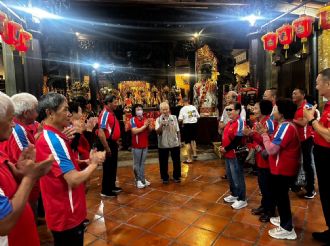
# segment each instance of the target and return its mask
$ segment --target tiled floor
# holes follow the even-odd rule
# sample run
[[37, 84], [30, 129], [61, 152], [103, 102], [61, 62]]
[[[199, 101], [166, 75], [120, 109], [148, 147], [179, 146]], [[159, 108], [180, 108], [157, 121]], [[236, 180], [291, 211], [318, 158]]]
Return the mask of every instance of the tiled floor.
[[[223, 161], [217, 160], [213, 161], [202, 161], [182, 166], [183, 182], [179, 184], [171, 183], [163, 186], [159, 177], [159, 169], [157, 164], [146, 165], [146, 176], [152, 184], [149, 188], [138, 190], [134, 185], [132, 167], [119, 167], [118, 176], [120, 184], [124, 191], [117, 198], [107, 199], [101, 199], [99, 195], [101, 171], [98, 171], [90, 180], [91, 185], [87, 195], [88, 217], [91, 221], [85, 234], [85, 245], [101, 246], [106, 245], [204, 245], [227, 245], [231, 246], [266, 245], [280, 246], [285, 245], [304, 245], [309, 246], [322, 245], [312, 239], [311, 232], [325, 229], [325, 224], [318, 195], [315, 200], [307, 200], [300, 198], [295, 194], [290, 194], [295, 227], [298, 237], [297, 241], [284, 241], [274, 240], [269, 237], [267, 232], [271, 225], [260, 223], [257, 218], [249, 213], [251, 209], [259, 204], [260, 198], [256, 177], [247, 175], [246, 181], [249, 206], [237, 212], [223, 202], [223, 198], [228, 192], [228, 186], [227, 181], [220, 178], [225, 172]], [[47, 231], [46, 225], [39, 228], [42, 245], [51, 245], [51, 236]]]

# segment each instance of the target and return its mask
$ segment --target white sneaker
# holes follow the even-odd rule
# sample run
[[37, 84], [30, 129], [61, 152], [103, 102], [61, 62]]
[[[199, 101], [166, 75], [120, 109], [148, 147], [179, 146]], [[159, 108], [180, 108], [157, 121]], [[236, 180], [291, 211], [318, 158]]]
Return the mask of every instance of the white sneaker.
[[136, 184], [137, 188], [141, 189], [146, 187], [145, 186], [141, 181], [137, 181], [137, 186]]
[[298, 237], [297, 236], [294, 229], [293, 229], [290, 231], [288, 231], [283, 228], [279, 226], [279, 227], [269, 230], [268, 233], [270, 236], [276, 239], [283, 239], [294, 240]]
[[147, 180], [145, 178], [145, 186], [150, 186], [151, 183]]
[[272, 217], [270, 218], [270, 222], [274, 225], [278, 227], [280, 227], [280, 216], [276, 217]]
[[230, 203], [235, 203], [233, 202], [237, 201], [238, 197], [235, 197], [231, 195], [230, 195], [224, 198], [224, 200], [225, 202]]
[[233, 209], [238, 209], [236, 210], [246, 207], [248, 205], [246, 201], [238, 200], [236, 201], [231, 205]]

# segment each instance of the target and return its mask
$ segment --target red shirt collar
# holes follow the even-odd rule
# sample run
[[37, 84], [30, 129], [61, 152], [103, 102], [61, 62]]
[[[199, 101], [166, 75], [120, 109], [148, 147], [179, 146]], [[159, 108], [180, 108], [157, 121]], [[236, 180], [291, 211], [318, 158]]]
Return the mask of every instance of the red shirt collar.
[[24, 127], [24, 129], [27, 125], [22, 122], [15, 117], [14, 118], [13, 120], [15, 124], [18, 124]]
[[66, 135], [61, 132], [57, 129], [49, 125], [44, 125], [43, 128], [44, 130], [48, 130], [53, 132], [57, 134], [66, 141], [70, 141], [69, 140]]
[[105, 110], [111, 114], [113, 114], [113, 113], [112, 109], [111, 111], [109, 107], [105, 105], [104, 108]]
[[240, 118], [239, 114], [235, 119], [229, 121], [232, 123], [236, 121]]

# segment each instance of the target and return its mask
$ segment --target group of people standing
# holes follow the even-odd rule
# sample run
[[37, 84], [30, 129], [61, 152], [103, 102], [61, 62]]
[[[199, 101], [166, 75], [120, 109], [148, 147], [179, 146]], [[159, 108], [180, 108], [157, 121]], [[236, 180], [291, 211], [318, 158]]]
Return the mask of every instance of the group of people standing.
[[[259, 216], [260, 222], [270, 222], [277, 227], [268, 231], [271, 237], [278, 239], [288, 239], [295, 240], [297, 236], [293, 227], [289, 195], [289, 190], [296, 190], [296, 180], [302, 163], [306, 184], [304, 197], [311, 200], [316, 196], [315, 187], [315, 175], [313, 167], [313, 152], [320, 196], [324, 215], [328, 228], [330, 224], [330, 182], [327, 176], [329, 170], [330, 138], [330, 68], [320, 71], [316, 81], [316, 88], [321, 96], [328, 100], [324, 107], [322, 115], [320, 116], [316, 105], [312, 106], [311, 102], [307, 102], [304, 89], [296, 88], [292, 94], [292, 99], [276, 99], [276, 89], [266, 90], [262, 100], [254, 105], [254, 115], [256, 120], [247, 126], [245, 119], [244, 108], [236, 100], [237, 93], [233, 92], [228, 93], [227, 98], [228, 104], [225, 108], [219, 124], [219, 129], [222, 134], [222, 144], [220, 151], [225, 159], [227, 176], [231, 194], [223, 199], [226, 203], [232, 203], [232, 209], [240, 209], [247, 206], [247, 202], [243, 168], [243, 162], [240, 157], [242, 145], [246, 145], [255, 152], [255, 157], [258, 168], [258, 183], [262, 195], [261, 204], [258, 208], [252, 209], [251, 213]], [[330, 230], [323, 232], [314, 232], [313, 237], [317, 240], [330, 244]], [[278, 213], [276, 218], [276, 208]]]
[[[86, 205], [86, 186], [90, 177], [99, 165], [103, 165], [102, 187], [100, 194], [104, 198], [116, 196], [123, 189], [116, 185], [119, 141], [121, 135], [119, 122], [114, 113], [118, 104], [117, 98], [109, 94], [104, 101], [104, 107], [98, 118], [86, 111], [86, 104], [77, 99], [70, 103], [63, 95], [56, 93], [49, 93], [38, 99], [29, 93], [20, 93], [10, 97], [0, 92], [0, 245], [40, 245], [36, 225], [38, 215], [37, 208], [42, 206], [45, 212], [46, 223], [54, 238], [54, 245], [83, 245], [84, 231], [88, 223]], [[196, 128], [196, 123], [199, 116], [196, 109], [191, 107], [186, 99], [186, 105], [182, 109], [179, 119], [170, 113], [169, 103], [165, 102], [160, 104], [161, 116], [155, 121], [155, 127], [158, 137], [160, 175], [164, 184], [169, 183], [168, 164], [169, 153], [171, 153], [173, 164], [173, 181], [177, 183], [181, 182], [181, 164], [180, 155], [181, 139], [179, 123], [183, 122], [184, 128], [187, 127], [187, 144], [191, 145], [191, 152], [196, 158], [196, 138], [189, 131]], [[151, 121], [143, 116], [143, 105], [134, 105], [133, 110], [133, 116], [130, 121], [132, 136], [133, 167], [137, 188], [143, 188], [150, 185], [144, 174], [144, 167], [148, 150], [148, 136], [153, 127]], [[188, 163], [193, 162], [188, 157]]]
[[[51, 230], [55, 245], [83, 245], [84, 232], [86, 224], [86, 185], [90, 177], [99, 165], [103, 165], [101, 197], [115, 197], [122, 190], [116, 183], [118, 155], [118, 142], [121, 135], [119, 122], [114, 113], [118, 103], [117, 98], [111, 94], [104, 99], [104, 107], [98, 117], [86, 116], [84, 105], [77, 101], [68, 103], [65, 97], [57, 93], [48, 93], [37, 100], [34, 96], [27, 93], [20, 93], [10, 97], [0, 92], [0, 245], [40, 245], [35, 222], [39, 195], [41, 194], [47, 226]], [[318, 75], [316, 88], [320, 95], [328, 99], [321, 117], [317, 116], [316, 105], [312, 106], [305, 101], [303, 89], [295, 89], [292, 94], [292, 99], [276, 99], [276, 91], [266, 89], [263, 99], [254, 106], [255, 122], [249, 127], [246, 123], [244, 107], [236, 101], [238, 95], [233, 92], [228, 93], [226, 106], [219, 125], [223, 138], [220, 150], [225, 158], [226, 170], [231, 194], [224, 198], [225, 202], [232, 203], [232, 209], [240, 209], [247, 206], [246, 190], [241, 152], [245, 150], [241, 145], [247, 145], [255, 151], [258, 170], [258, 182], [262, 195], [261, 206], [252, 210], [253, 214], [260, 216], [260, 221], [265, 222], [269, 221], [277, 227], [269, 231], [270, 236], [279, 239], [296, 239], [296, 234], [293, 227], [288, 190], [293, 187], [300, 165], [300, 157], [303, 157], [303, 168], [306, 174], [306, 191], [305, 198], [312, 199], [316, 194], [314, 186], [314, 174], [312, 164], [312, 147], [314, 154], [314, 158], [322, 206], [327, 225], [330, 226], [330, 181], [328, 177], [330, 148], [330, 69], [326, 69]], [[160, 174], [163, 183], [168, 184], [171, 180], [168, 171], [168, 160], [170, 154], [173, 162], [173, 181], [177, 183], [181, 182], [181, 161], [180, 157], [181, 137], [179, 124], [182, 124], [183, 134], [188, 154], [186, 163], [190, 163], [197, 158], [196, 147], [197, 122], [199, 117], [198, 110], [185, 99], [185, 105], [181, 110], [178, 118], [170, 113], [170, 108], [167, 102], [160, 103], [160, 117], [156, 119], [154, 128], [157, 133]], [[153, 127], [152, 122], [144, 116], [142, 105], [134, 105], [130, 125], [132, 140], [133, 168], [137, 188], [143, 188], [151, 184], [146, 177], [144, 168], [148, 150], [148, 136]], [[313, 238], [330, 244], [330, 231], [313, 233]], [[276, 208], [279, 216], [275, 218]]]

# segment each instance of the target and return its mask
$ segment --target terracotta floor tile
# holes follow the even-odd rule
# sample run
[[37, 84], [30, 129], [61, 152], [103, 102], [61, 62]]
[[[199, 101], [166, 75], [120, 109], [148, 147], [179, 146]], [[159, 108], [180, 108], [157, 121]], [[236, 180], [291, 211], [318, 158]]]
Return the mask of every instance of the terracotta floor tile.
[[146, 210], [152, 206], [152, 205], [156, 203], [156, 201], [151, 199], [139, 197], [138, 198], [127, 204], [127, 206], [131, 207], [138, 210]]
[[138, 196], [133, 194], [121, 193], [116, 197], [112, 198], [109, 198], [103, 199], [111, 203], [123, 205], [125, 205], [129, 203], [138, 198]]
[[234, 221], [236, 222], [240, 222], [253, 225], [260, 226], [259, 216], [253, 215], [251, 213], [251, 209], [245, 208], [241, 209], [240, 209], [233, 218]]
[[225, 236], [233, 238], [237, 238], [245, 240], [252, 242], [255, 242], [257, 239], [259, 235], [259, 228], [260, 227], [251, 225], [238, 222], [233, 222], [227, 226], [223, 234]]
[[150, 233], [146, 233], [130, 244], [130, 245], [139, 246], [144, 246], [148, 245], [153, 246], [166, 246], [170, 244], [171, 242], [170, 240], [154, 235]]
[[117, 245], [121, 245], [125, 246], [133, 242], [140, 236], [143, 234], [143, 230], [128, 225], [122, 224], [111, 232], [107, 231], [102, 237], [107, 241], [109, 241], [114, 244]]
[[166, 216], [171, 213], [171, 212], [176, 210], [180, 208], [177, 206], [173, 206], [173, 204], [168, 204], [160, 202], [157, 203], [150, 207], [147, 211], [153, 213], [157, 214], [161, 216]]
[[120, 223], [106, 217], [104, 219], [103, 217], [95, 221], [88, 225], [87, 230], [87, 232], [96, 236], [99, 236], [107, 231], [110, 231], [120, 225]]
[[84, 234], [84, 245], [87, 245], [93, 242], [97, 239], [97, 237], [87, 232], [87, 233]]
[[177, 220], [183, 222], [187, 224], [190, 224], [197, 220], [201, 215], [202, 213], [198, 211], [194, 210], [184, 207], [175, 210], [168, 214], [168, 217], [173, 218], [171, 219]]
[[184, 205], [187, 201], [191, 199], [191, 197], [178, 194], [172, 193], [169, 194], [161, 199], [161, 202], [169, 204], [173, 204], [179, 206], [180, 206]]
[[223, 217], [221, 217], [217, 216], [206, 214], [201, 217], [195, 222], [194, 221], [194, 226], [202, 228], [208, 230], [218, 233], [219, 233], [227, 226], [230, 221], [230, 219]]
[[165, 236], [165, 237], [173, 239], [179, 236], [188, 226], [188, 225], [181, 222], [168, 219], [165, 219], [158, 224], [151, 228], [150, 231]]
[[110, 246], [114, 245], [111, 243], [107, 243], [105, 240], [99, 239], [88, 245], [89, 246]]
[[159, 201], [164, 197], [168, 195], [169, 193], [164, 191], [156, 190], [152, 190], [152, 191], [144, 195], [143, 198], [146, 198]]
[[158, 215], [152, 213], [142, 212], [131, 218], [127, 223], [147, 229], [154, 225], [163, 219], [165, 217], [162, 217]]
[[192, 246], [194, 245], [198, 246], [211, 245], [214, 241], [216, 238], [217, 234], [213, 232], [203, 229], [195, 227], [191, 226], [193, 227], [189, 227], [177, 240], [178, 243], [180, 243]]
[[254, 244], [246, 242], [239, 240], [225, 237], [221, 236], [221, 237], [217, 239], [213, 246], [251, 246]]
[[88, 212], [102, 216], [112, 212], [113, 211], [119, 208], [119, 206], [118, 205], [107, 202], [101, 200], [101, 201], [97, 206], [89, 208], [88, 211]]
[[232, 218], [238, 211], [231, 208], [232, 207], [228, 204], [214, 204], [205, 212], [211, 214], [225, 217], [230, 218]]
[[127, 207], [122, 207], [117, 210], [105, 216], [105, 217], [116, 220], [123, 221], [127, 221], [138, 213], [138, 212], [131, 208]]
[[188, 201], [188, 202], [184, 204], [184, 206], [201, 212], [205, 212], [206, 211], [213, 206], [213, 203], [211, 203], [207, 201], [194, 198]]

